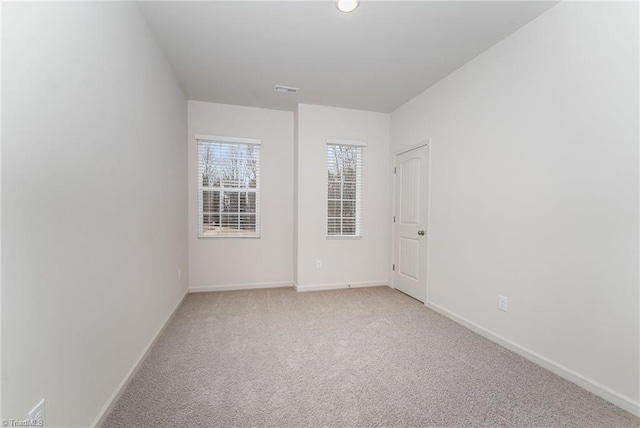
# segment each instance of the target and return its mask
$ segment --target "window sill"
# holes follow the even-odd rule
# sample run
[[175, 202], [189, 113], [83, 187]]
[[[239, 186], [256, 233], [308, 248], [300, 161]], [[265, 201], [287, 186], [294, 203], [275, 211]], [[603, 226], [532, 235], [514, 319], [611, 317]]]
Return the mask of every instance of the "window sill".
[[327, 235], [326, 238], [328, 240], [361, 240], [363, 236], [345, 235]]
[[218, 239], [223, 238], [221, 239], [229, 238], [250, 239], [260, 239], [260, 235], [225, 235], [221, 234], [221, 235], [199, 236], [198, 235], [197, 239]]

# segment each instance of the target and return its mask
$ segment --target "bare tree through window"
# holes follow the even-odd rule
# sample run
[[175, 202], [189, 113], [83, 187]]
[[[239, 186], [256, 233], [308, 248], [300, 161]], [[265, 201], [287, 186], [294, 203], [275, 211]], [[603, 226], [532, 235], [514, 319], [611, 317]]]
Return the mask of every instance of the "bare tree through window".
[[205, 141], [198, 141], [199, 159], [199, 212], [201, 217], [200, 226], [200, 236], [257, 236], [259, 232], [259, 145], [251, 144]]
[[361, 193], [360, 189], [362, 178], [362, 146], [327, 144], [327, 151], [328, 194], [327, 203], [327, 235], [332, 236], [360, 236], [360, 201]]

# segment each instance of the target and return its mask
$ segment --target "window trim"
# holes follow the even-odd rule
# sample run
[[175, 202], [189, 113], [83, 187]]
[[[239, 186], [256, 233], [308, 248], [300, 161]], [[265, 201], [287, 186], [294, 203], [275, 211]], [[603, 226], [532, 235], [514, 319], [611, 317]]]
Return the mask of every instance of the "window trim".
[[202, 141], [234, 144], [246, 144], [261, 145], [262, 141], [259, 139], [243, 138], [223, 136], [215, 136], [199, 134], [195, 134], [196, 142]]
[[[327, 240], [346, 240], [363, 239], [363, 233], [362, 200], [364, 168], [364, 147], [366, 147], [366, 143], [359, 140], [354, 140], [327, 138], [325, 152], [325, 162], [327, 162], [328, 146], [353, 146], [360, 149], [359, 158], [360, 156], [360, 170], [356, 173], [360, 182], [356, 181], [356, 197], [355, 201], [356, 209], [355, 221], [356, 229], [354, 235], [330, 235], [328, 229], [329, 216], [328, 214], [329, 196], [327, 192], [325, 199], [325, 235]], [[325, 191], [328, 192], [328, 180], [326, 180]], [[325, 166], [325, 174], [328, 167], [328, 163]]]
[[[261, 150], [259, 151], [257, 161], [257, 180], [255, 189], [235, 188], [226, 190], [241, 192], [246, 191], [256, 192], [256, 210], [255, 214], [256, 220], [256, 229], [255, 233], [248, 234], [232, 233], [208, 235], [204, 235], [203, 230], [203, 224], [204, 210], [201, 210], [201, 201], [203, 196], [202, 176], [202, 172], [200, 168], [200, 142], [211, 143], [254, 145], [260, 147], [263, 141], [257, 139], [221, 136], [215, 136], [199, 134], [195, 134], [196, 145], [197, 193], [196, 202], [197, 204], [196, 209], [198, 217], [197, 222], [197, 239], [241, 238], [242, 239], [259, 239], [261, 236], [261, 227], [260, 223], [261, 217], [261, 209], [260, 205], [261, 193], [261, 177], [260, 170]], [[222, 188], [215, 188], [219, 190], [225, 190]]]
[[327, 138], [326, 140], [326, 144], [329, 145], [334, 145], [353, 146], [366, 147], [366, 143], [362, 141], [357, 140], [335, 139], [331, 138]]

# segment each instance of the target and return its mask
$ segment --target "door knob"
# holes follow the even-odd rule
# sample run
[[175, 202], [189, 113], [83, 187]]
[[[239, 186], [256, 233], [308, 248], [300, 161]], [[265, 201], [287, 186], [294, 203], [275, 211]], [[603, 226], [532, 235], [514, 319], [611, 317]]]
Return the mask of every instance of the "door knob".
[[425, 231], [423, 230], [419, 230], [418, 233], [419, 236], [423, 236], [425, 235]]

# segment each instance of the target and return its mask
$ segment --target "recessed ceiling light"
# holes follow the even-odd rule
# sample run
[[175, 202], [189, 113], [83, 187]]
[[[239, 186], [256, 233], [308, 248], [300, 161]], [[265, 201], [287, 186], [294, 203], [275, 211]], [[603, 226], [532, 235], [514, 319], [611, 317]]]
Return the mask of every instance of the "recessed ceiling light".
[[297, 93], [299, 90], [298, 88], [276, 85], [274, 90], [277, 92], [293, 94]]
[[344, 13], [348, 13], [353, 11], [357, 8], [359, 4], [359, 0], [338, 0], [336, 4], [336, 5], [338, 9], [339, 10]]

